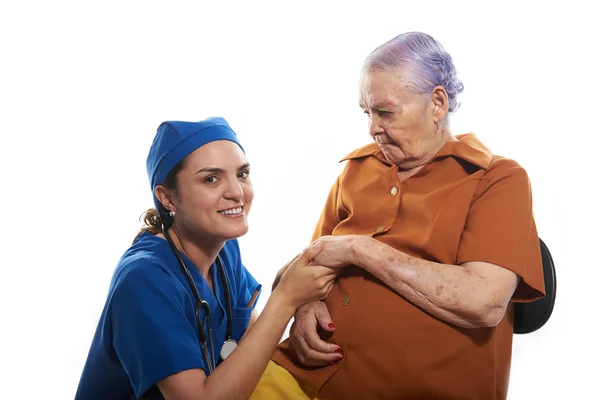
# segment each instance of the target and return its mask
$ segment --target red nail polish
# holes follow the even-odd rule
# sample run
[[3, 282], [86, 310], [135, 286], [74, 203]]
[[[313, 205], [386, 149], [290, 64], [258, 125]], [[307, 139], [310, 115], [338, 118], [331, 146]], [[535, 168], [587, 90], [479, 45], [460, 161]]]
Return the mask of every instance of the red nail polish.
[[343, 356], [341, 355], [339, 355], [336, 357], [336, 361], [339, 361], [343, 359]]
[[342, 349], [340, 347], [336, 347], [334, 350], [334, 352], [341, 353]]
[[331, 366], [335, 364], [335, 362], [333, 361], [331, 362], [329, 362], [328, 365]]
[[329, 323], [328, 326], [330, 329], [335, 329], [336, 327], [334, 323]]

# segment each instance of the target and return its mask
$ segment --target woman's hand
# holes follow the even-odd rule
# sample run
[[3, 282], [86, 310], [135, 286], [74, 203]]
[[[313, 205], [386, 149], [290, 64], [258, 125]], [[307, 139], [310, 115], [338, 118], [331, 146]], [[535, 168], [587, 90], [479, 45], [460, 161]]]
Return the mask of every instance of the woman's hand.
[[343, 236], [323, 236], [316, 240], [313, 244], [323, 244], [323, 250], [318, 255], [314, 257], [313, 262], [315, 264], [321, 265], [332, 268], [341, 268], [351, 264], [355, 264], [354, 260], [355, 256], [355, 251], [360, 235], [347, 235]]
[[313, 259], [323, 250], [323, 245], [319, 243], [313, 243], [291, 262], [282, 275], [279, 283], [272, 294], [283, 293], [282, 299], [289, 305], [292, 306], [294, 310], [303, 305], [310, 302], [326, 298], [329, 293], [338, 274], [338, 270], [319, 265]]
[[289, 337], [291, 346], [296, 353], [298, 359], [304, 366], [321, 366], [330, 365], [342, 359], [341, 348], [337, 345], [333, 343], [329, 343], [321, 339], [318, 332], [319, 328], [327, 332], [333, 332], [336, 328], [332, 320], [327, 307], [324, 301], [317, 301], [302, 306], [296, 311], [294, 323], [292, 324]]

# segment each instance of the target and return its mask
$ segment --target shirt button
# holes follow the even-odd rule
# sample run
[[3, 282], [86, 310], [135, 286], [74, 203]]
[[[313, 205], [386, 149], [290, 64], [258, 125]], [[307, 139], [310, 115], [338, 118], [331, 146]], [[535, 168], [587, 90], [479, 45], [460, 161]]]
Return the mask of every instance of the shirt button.
[[394, 196], [398, 194], [398, 188], [397, 186], [393, 186], [391, 189], [390, 193], [393, 197]]
[[386, 225], [381, 225], [383, 226], [379, 226], [377, 229], [377, 233], [380, 233], [384, 231], [386, 227], [384, 226]]
[[350, 296], [348, 293], [344, 298], [342, 302], [343, 307], [344, 306], [347, 306], [349, 304], [350, 300]]

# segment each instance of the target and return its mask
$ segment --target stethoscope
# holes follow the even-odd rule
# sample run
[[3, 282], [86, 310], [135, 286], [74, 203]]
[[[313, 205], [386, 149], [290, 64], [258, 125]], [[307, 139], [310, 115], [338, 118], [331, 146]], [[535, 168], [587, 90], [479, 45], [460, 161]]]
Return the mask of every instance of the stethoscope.
[[[212, 321], [210, 311], [210, 306], [206, 300], [201, 299], [200, 295], [187, 267], [178, 250], [164, 226], [162, 230], [164, 235], [178, 261], [180, 267], [186, 278], [196, 300], [195, 311], [196, 321], [199, 333], [199, 340], [203, 355], [210, 373], [212, 373], [216, 367], [215, 353], [212, 332]], [[220, 256], [218, 255], [216, 260], [224, 285], [227, 307], [227, 335], [221, 350], [220, 355], [221, 359], [226, 359], [233, 351], [237, 346], [237, 342], [232, 337], [232, 311], [231, 298], [227, 276]], [[204, 310], [205, 317], [202, 320], [201, 310]], [[205, 328], [208, 326], [208, 342]], [[210, 355], [208, 349], [209, 344], [211, 349]]]

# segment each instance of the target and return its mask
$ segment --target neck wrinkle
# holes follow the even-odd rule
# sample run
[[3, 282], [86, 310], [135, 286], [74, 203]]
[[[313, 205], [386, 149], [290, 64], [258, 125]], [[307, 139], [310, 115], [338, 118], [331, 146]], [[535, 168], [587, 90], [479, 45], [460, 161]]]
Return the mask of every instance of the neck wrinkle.
[[447, 142], [453, 142], [458, 140], [449, 131], [445, 129], [442, 133], [442, 140], [440, 145], [435, 148], [437, 149], [423, 161], [423, 162], [416, 166], [406, 170], [398, 166], [398, 176], [401, 182], [402, 182], [417, 173], [434, 158], [437, 153], [442, 149]]

